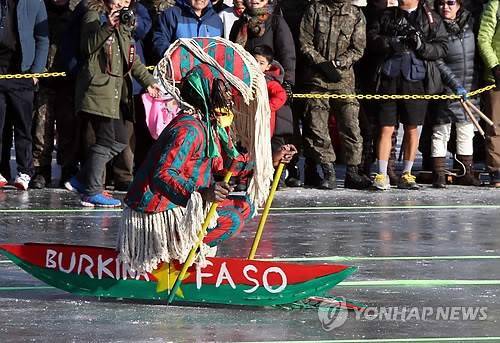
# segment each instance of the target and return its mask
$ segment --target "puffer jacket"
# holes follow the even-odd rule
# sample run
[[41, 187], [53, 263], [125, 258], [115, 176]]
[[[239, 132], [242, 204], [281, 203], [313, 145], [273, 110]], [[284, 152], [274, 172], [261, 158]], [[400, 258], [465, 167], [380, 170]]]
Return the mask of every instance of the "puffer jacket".
[[[76, 110], [108, 118], [119, 119], [121, 113], [125, 119], [134, 120], [132, 89], [132, 76], [145, 88], [154, 84], [155, 80], [142, 63], [137, 55], [130, 55], [135, 42], [132, 37], [132, 30], [121, 25], [117, 28], [110, 27], [107, 22], [105, 6], [103, 0], [89, 0], [88, 5], [88, 10], [84, 15], [82, 19], [81, 38], [80, 43], [81, 53], [85, 61], [77, 77], [75, 99]], [[129, 65], [128, 60], [133, 56], [133, 62]]]
[[[463, 87], [468, 91], [477, 89], [478, 83], [478, 68], [475, 59], [475, 38], [473, 30], [473, 19], [471, 13], [463, 9], [454, 22], [445, 22], [448, 34], [448, 52], [445, 58], [437, 62], [447, 94], [453, 94], [458, 87]], [[464, 113], [461, 105], [459, 101], [445, 101], [434, 114], [436, 123], [440, 124], [452, 122], [460, 122], [468, 120]], [[470, 100], [478, 107], [478, 99], [474, 98]]]
[[484, 63], [485, 69], [485, 74], [484, 76], [485, 80], [491, 83], [495, 82], [491, 72], [491, 69], [500, 63], [500, 29], [498, 29], [499, 23], [498, 16], [500, 1], [498, 0], [490, 0], [485, 9], [482, 16], [480, 26], [478, 37], [478, 45], [479, 51]]
[[[299, 39], [301, 51], [311, 66], [305, 78], [307, 84], [317, 86], [325, 89], [342, 90], [353, 93], [355, 79], [353, 66], [363, 55], [366, 44], [366, 25], [364, 15], [360, 9], [350, 4], [350, 0], [320, 0], [310, 5], [302, 19]], [[325, 77], [315, 66], [321, 63], [335, 61], [346, 67], [338, 70], [343, 79], [337, 83], [328, 82]]]

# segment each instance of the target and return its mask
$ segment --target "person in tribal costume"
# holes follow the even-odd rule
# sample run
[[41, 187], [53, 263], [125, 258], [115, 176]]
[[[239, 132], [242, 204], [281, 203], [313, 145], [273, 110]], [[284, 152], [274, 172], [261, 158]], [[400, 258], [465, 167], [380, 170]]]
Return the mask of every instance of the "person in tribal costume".
[[[199, 262], [203, 263], [209, 247], [213, 247], [232, 236], [242, 228], [254, 215], [255, 209], [248, 196], [231, 196], [232, 187], [223, 181], [215, 182], [216, 177], [224, 175], [227, 170], [240, 177], [250, 174], [253, 166], [247, 154], [240, 154], [232, 142], [230, 128], [232, 117], [231, 102], [232, 94], [225, 80], [213, 76], [220, 74], [209, 66], [204, 64], [193, 68], [184, 78], [181, 84], [181, 97], [191, 105], [192, 109], [183, 111], [167, 126], [151, 149], [145, 161], [139, 169], [125, 198], [126, 205], [118, 240], [118, 248], [121, 260], [139, 272], [152, 271], [162, 262], [177, 260], [184, 262], [190, 250], [197, 240], [197, 236], [211, 202], [218, 202], [218, 219], [211, 224], [199, 254]], [[285, 145], [273, 154], [273, 164], [277, 165], [280, 161], [287, 163], [296, 152], [295, 146]]]

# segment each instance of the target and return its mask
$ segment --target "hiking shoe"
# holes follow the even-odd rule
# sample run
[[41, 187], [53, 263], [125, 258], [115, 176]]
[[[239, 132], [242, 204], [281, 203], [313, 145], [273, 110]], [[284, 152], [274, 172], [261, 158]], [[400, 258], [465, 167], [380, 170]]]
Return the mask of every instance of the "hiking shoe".
[[373, 186], [375, 189], [380, 190], [389, 190], [391, 186], [390, 183], [390, 181], [388, 175], [382, 174], [376, 174], [374, 179]]
[[76, 176], [73, 176], [71, 179], [66, 182], [65, 182], [64, 186], [67, 190], [78, 193], [84, 193], [84, 185], [80, 182], [77, 180]]
[[0, 188], [2, 188], [8, 184], [8, 180], [0, 174]]
[[414, 176], [409, 172], [404, 172], [400, 178], [399, 182], [398, 183], [398, 188], [401, 189], [417, 190], [420, 188], [416, 182], [416, 177]]
[[98, 207], [113, 208], [121, 206], [121, 201], [112, 197], [109, 193], [102, 192], [95, 195], [89, 196], [86, 195], [81, 197], [81, 205], [85, 207]]
[[18, 173], [16, 178], [15, 181], [14, 185], [17, 189], [22, 190], [28, 190], [29, 185], [31, 178], [29, 175], [22, 173]]

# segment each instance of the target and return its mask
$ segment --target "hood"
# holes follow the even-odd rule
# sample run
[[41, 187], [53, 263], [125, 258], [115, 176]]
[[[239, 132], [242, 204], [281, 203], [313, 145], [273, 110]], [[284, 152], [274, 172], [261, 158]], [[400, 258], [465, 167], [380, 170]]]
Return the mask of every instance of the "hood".
[[87, 2], [87, 6], [88, 10], [91, 10], [96, 11], [100, 13], [104, 13], [106, 12], [106, 8], [105, 4], [103, 0], [88, 0]]
[[171, 7], [176, 5], [176, 0], [154, 0], [153, 2], [153, 6], [155, 9], [157, 13], [159, 13]]
[[265, 73], [266, 79], [276, 81], [282, 84], [284, 80], [284, 69], [281, 64], [277, 61], [273, 61], [271, 65], [271, 68]]

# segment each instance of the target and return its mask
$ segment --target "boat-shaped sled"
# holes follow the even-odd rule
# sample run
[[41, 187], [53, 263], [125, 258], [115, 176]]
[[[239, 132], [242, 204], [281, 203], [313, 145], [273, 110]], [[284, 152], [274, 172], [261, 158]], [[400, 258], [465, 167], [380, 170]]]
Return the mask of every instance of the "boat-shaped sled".
[[[175, 302], [241, 305], [246, 306], [265, 306], [289, 304], [315, 296], [323, 295], [355, 271], [355, 267], [333, 264], [303, 264], [228, 258], [208, 258], [207, 267], [201, 268], [196, 265], [190, 267], [175, 297]], [[101, 247], [32, 243], [23, 244], [0, 244], [0, 252], [31, 275], [54, 287], [71, 293], [88, 296], [149, 300], [160, 300], [167, 299], [181, 266], [175, 263], [164, 263], [151, 273], [139, 274], [132, 272], [125, 263], [120, 262], [114, 249]]]

